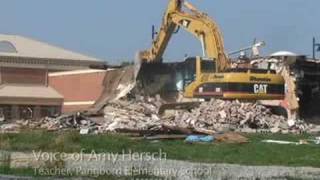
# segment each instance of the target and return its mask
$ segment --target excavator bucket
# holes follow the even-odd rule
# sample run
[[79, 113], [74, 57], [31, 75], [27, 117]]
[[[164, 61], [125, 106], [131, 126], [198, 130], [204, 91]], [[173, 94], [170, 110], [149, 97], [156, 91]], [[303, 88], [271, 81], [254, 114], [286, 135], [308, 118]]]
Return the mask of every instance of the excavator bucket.
[[[164, 101], [169, 103], [164, 104], [159, 108], [159, 113], [162, 113], [168, 109], [191, 109], [197, 106], [198, 103], [189, 102], [177, 103], [182, 96], [184, 83], [182, 81], [182, 74], [184, 74], [186, 69], [193, 72], [194, 65], [189, 60], [184, 62], [174, 63], [142, 63], [144, 64], [136, 63], [136, 64], [120, 68], [107, 70], [103, 84], [104, 88], [102, 93], [94, 105], [87, 112], [91, 114], [96, 114], [100, 112], [107, 103], [117, 100], [130, 94], [134, 95], [151, 96], [151, 97], [159, 94]], [[189, 82], [193, 81], [192, 77]]]
[[178, 102], [179, 96], [183, 94], [186, 86], [195, 80], [196, 72], [195, 58], [191, 58], [182, 62], [166, 63], [145, 63], [141, 65], [140, 70], [137, 76], [137, 84], [136, 85], [142, 95], [149, 96], [153, 96], [159, 94], [162, 98], [168, 102]]
[[194, 81], [195, 79], [196, 68], [195, 63], [195, 58], [191, 58], [186, 60], [182, 62], [168, 63], [145, 63], [141, 65], [140, 70], [138, 74], [136, 79], [136, 83], [135, 92], [140, 94], [144, 96], [151, 96], [160, 95], [161, 97], [166, 103], [162, 104], [158, 111], [161, 116], [166, 110], [176, 110], [183, 109], [190, 110], [200, 105], [199, 101], [192, 101], [186, 102], [183, 96], [185, 88], [185, 86]]

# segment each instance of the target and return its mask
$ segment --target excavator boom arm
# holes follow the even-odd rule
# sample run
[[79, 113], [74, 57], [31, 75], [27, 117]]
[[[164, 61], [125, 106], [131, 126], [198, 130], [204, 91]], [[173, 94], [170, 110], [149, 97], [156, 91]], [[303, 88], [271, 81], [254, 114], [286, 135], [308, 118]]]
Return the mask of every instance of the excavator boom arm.
[[[181, 27], [199, 39], [203, 47], [205, 57], [216, 61], [218, 71], [222, 71], [230, 66], [229, 62], [225, 54], [222, 36], [217, 24], [209, 17], [206, 14], [199, 11], [191, 4], [187, 2], [180, 0], [170, 0], [167, 10], [163, 19], [162, 27], [161, 27], [156, 39], [153, 43], [152, 48], [146, 51], [140, 52], [140, 58], [144, 62], [152, 63], [155, 62], [162, 62], [162, 57], [164, 52], [173, 33], [177, 26]], [[182, 12], [182, 6], [184, 5], [189, 12]]]
[[144, 62], [151, 63], [158, 62], [162, 62], [162, 58], [166, 48], [170, 40], [172, 35], [177, 27], [177, 25], [171, 21], [170, 17], [173, 12], [176, 12], [181, 10], [182, 6], [181, 1], [177, 0], [170, 0], [166, 11], [163, 17], [163, 19], [161, 27], [158, 33], [157, 34], [156, 39], [153, 41], [152, 46], [149, 50], [143, 51], [140, 52], [140, 59]]

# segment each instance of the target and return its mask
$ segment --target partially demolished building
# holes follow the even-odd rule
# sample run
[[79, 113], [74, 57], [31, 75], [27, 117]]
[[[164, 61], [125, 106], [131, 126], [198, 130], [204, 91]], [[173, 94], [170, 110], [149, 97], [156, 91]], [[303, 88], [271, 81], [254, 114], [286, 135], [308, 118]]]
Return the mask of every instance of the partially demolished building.
[[12, 35], [0, 35], [0, 113], [1, 119], [31, 119], [50, 115], [60, 113], [64, 98], [61, 94], [57, 92], [54, 88], [50, 87], [48, 80], [48, 76], [49, 72], [76, 70], [77, 69], [88, 69], [90, 65], [104, 64], [100, 60], [59, 48], [42, 42], [20, 36]]

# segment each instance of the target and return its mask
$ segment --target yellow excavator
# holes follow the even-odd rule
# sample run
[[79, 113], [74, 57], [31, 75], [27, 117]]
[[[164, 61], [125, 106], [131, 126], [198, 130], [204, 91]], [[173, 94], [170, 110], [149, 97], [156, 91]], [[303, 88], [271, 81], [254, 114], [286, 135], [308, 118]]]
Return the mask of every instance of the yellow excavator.
[[[198, 10], [190, 3], [183, 0], [170, 0], [166, 11], [163, 20], [161, 27], [150, 49], [142, 51], [138, 54], [141, 64], [140, 74], [143, 84], [146, 88], [152, 83], [160, 85], [159, 78], [156, 77], [157, 71], [163, 71], [167, 67], [163, 61], [163, 55], [173, 34], [177, 29], [181, 28], [192, 34], [201, 42], [203, 51], [203, 57], [190, 58], [182, 65], [171, 65], [170, 67], [175, 77], [170, 76], [166, 79], [174, 80], [176, 84], [182, 84], [182, 91], [185, 98], [196, 98], [207, 99], [214, 98], [248, 100], [280, 100], [284, 98], [285, 90], [283, 77], [274, 71], [266, 69], [242, 68], [231, 68], [231, 63], [225, 52], [222, 35], [216, 22], [206, 14]], [[180, 72], [178, 77], [176, 72]]]

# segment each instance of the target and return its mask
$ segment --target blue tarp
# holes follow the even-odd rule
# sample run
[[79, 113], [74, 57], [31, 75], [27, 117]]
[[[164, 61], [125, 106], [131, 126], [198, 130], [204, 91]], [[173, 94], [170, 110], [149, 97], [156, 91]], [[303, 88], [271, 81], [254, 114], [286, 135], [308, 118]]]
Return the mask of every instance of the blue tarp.
[[185, 141], [190, 143], [197, 142], [212, 142], [214, 141], [214, 137], [212, 136], [196, 135], [192, 135], [188, 136], [185, 140]]

